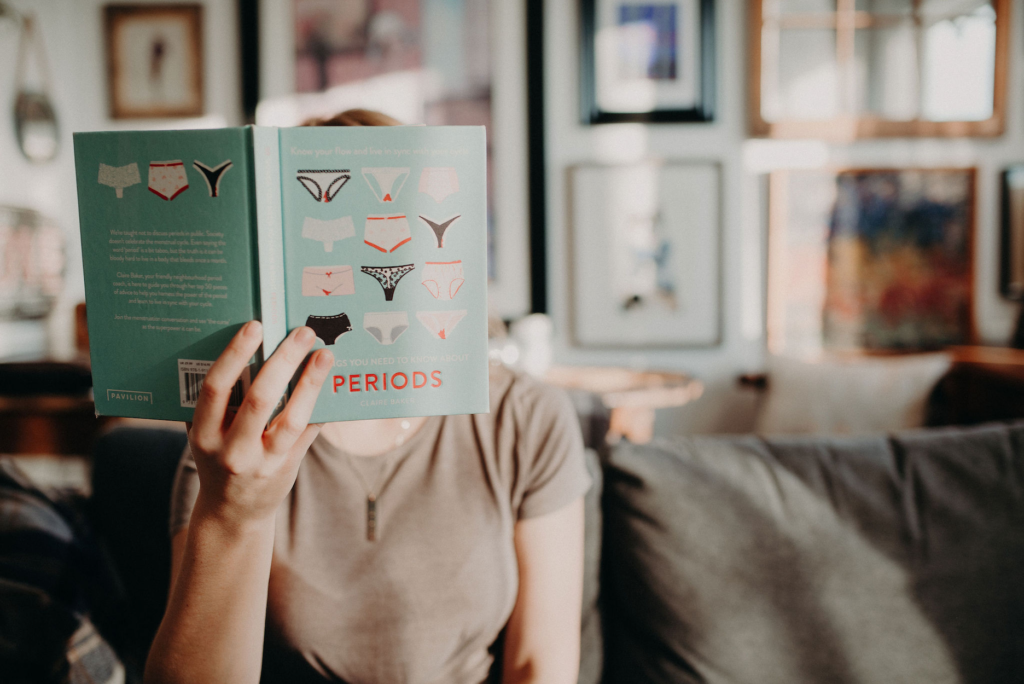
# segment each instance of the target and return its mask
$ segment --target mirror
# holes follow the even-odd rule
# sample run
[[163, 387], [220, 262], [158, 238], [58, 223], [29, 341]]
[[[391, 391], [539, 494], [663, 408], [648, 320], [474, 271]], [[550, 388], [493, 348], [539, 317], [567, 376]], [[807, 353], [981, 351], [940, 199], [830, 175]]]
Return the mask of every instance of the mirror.
[[[24, 14], [21, 18], [21, 31], [15, 79], [16, 92], [13, 116], [16, 138], [24, 157], [35, 164], [53, 160], [59, 148], [59, 129], [55, 110], [48, 94], [50, 82], [45, 53], [41, 38], [35, 31], [33, 17]], [[26, 83], [30, 54], [34, 48], [36, 71], [42, 86], [36, 89], [29, 88]]]
[[1009, 0], [752, 0], [750, 93], [753, 134], [775, 137], [857, 138], [887, 136], [991, 136], [1003, 133], [1005, 117]]
[[14, 121], [16, 137], [22, 153], [30, 161], [39, 163], [49, 161], [56, 156], [59, 145], [59, 132], [55, 113], [49, 99], [45, 93], [22, 91], [16, 95], [14, 111]]

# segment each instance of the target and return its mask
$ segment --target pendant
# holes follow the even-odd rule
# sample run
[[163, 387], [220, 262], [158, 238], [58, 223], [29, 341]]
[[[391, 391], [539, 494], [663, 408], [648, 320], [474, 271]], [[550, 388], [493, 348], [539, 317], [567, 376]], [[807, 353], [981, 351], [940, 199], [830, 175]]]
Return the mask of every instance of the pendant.
[[375, 497], [369, 496], [367, 499], [367, 540], [371, 541], [375, 541], [376, 535], [376, 504]]

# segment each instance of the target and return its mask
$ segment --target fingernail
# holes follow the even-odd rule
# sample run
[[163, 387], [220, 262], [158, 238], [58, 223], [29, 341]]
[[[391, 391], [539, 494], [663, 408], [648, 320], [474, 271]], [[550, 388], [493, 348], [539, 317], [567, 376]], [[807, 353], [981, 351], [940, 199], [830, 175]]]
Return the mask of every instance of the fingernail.
[[314, 337], [313, 331], [309, 327], [303, 326], [297, 329], [296, 340], [303, 343], [307, 343], [312, 341]]
[[325, 370], [330, 368], [334, 362], [333, 354], [328, 350], [321, 350], [318, 354], [315, 363], [316, 368], [320, 370]]
[[258, 320], [253, 320], [244, 325], [243, 335], [249, 337], [253, 337], [258, 335], [261, 328], [261, 324]]

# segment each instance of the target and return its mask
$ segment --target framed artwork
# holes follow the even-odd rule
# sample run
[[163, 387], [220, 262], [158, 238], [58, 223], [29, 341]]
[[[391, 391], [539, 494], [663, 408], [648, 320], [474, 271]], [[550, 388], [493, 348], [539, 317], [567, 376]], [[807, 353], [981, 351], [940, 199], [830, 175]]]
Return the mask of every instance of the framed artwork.
[[581, 11], [582, 24], [581, 85], [581, 117], [584, 124], [631, 122], [700, 122], [713, 120], [715, 107], [715, 35], [714, 0], [660, 0], [656, 2], [637, 0], [583, 0]]
[[902, 136], [999, 136], [1005, 128], [1011, 0], [972, 0], [968, 2], [944, 2], [908, 0], [749, 0], [748, 98], [751, 133], [757, 137], [842, 139]]
[[855, 169], [835, 171], [790, 171], [771, 173], [769, 196], [768, 337], [770, 352], [791, 355], [814, 355], [824, 350], [920, 351], [973, 342], [973, 250], [975, 219], [975, 168], [951, 169]]
[[488, 138], [488, 200], [489, 298], [493, 314], [512, 319], [538, 309], [530, 255], [532, 222], [531, 192], [545, 182], [530, 167], [537, 136], [530, 133], [544, 124], [528, 119], [528, 104], [542, 85], [526, 77], [532, 55], [527, 55], [527, 12], [538, 0], [365, 0], [294, 0], [290, 3], [262, 2], [259, 57], [262, 98], [256, 113], [257, 124], [293, 126], [308, 118], [359, 107], [383, 111], [408, 124], [487, 126]]
[[1000, 289], [1003, 296], [1013, 300], [1024, 300], [1024, 165], [1014, 165], [1005, 170], [1002, 175], [1002, 213], [1001, 246]]
[[580, 347], [660, 348], [709, 347], [721, 343], [721, 171], [717, 162], [651, 162], [642, 164], [611, 166], [581, 165], [571, 170], [571, 281], [573, 338]]
[[202, 7], [198, 4], [148, 5], [109, 5], [104, 7], [110, 115], [115, 119], [188, 117], [201, 116], [204, 110], [203, 79]]

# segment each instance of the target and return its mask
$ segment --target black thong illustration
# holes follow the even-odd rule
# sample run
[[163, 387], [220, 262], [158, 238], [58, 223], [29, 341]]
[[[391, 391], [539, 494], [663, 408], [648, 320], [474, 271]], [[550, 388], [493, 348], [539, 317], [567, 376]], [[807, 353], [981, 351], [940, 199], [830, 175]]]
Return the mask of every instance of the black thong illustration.
[[210, 196], [214, 198], [219, 197], [219, 185], [224, 173], [233, 166], [232, 160], [227, 160], [212, 169], [196, 159], [193, 165], [195, 169], [201, 172], [209, 188]]
[[436, 222], [420, 214], [419, 218], [425, 222], [430, 227], [434, 233], [437, 241], [437, 248], [444, 248], [445, 233], [451, 225], [461, 217], [460, 214], [440, 223]]
[[298, 170], [296, 178], [317, 202], [330, 202], [351, 178], [350, 171], [346, 169], [338, 170]]
[[311, 328], [317, 337], [327, 345], [332, 345], [344, 334], [352, 331], [352, 326], [349, 318], [346, 313], [342, 313], [332, 316], [322, 316], [312, 315], [308, 316], [305, 325]]
[[366, 274], [374, 277], [381, 286], [384, 292], [386, 301], [392, 301], [395, 290], [403, 277], [415, 269], [414, 263], [405, 265], [389, 266], [362, 266], [361, 271]]

